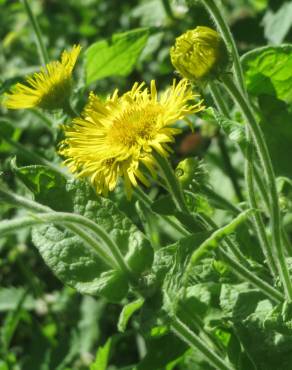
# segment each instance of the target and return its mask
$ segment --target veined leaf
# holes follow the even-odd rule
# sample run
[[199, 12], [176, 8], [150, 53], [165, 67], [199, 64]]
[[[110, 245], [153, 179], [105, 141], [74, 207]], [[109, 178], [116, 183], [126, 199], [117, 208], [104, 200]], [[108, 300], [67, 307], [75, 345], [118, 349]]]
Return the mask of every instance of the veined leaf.
[[110, 76], [127, 76], [132, 71], [139, 56], [147, 42], [149, 33], [147, 28], [140, 28], [142, 29], [137, 29], [126, 32], [113, 35], [111, 39], [98, 41], [90, 46], [85, 52], [86, 60], [85, 68], [86, 70], [86, 83], [89, 84], [97, 80]]
[[[44, 166], [30, 166], [29, 171], [25, 171], [25, 167], [17, 169], [21, 172], [21, 178], [25, 183], [40, 199], [43, 203], [50, 206], [54, 205], [55, 186], [58, 188], [59, 209], [66, 208], [69, 203], [72, 213], [82, 215], [98, 224], [117, 245], [132, 271], [138, 275], [151, 267], [153, 256], [153, 251], [151, 245], [144, 235], [116, 206], [111, 200], [98, 196], [90, 186], [85, 182], [75, 180], [59, 181], [59, 175], [53, 173]], [[118, 301], [124, 297], [128, 289], [127, 277], [119, 271], [110, 269], [107, 264], [100, 259], [93, 249], [89, 248], [78, 236], [58, 225], [42, 225], [33, 228], [33, 241], [47, 264], [64, 283], [75, 288], [83, 293], [106, 296], [110, 301]], [[62, 204], [62, 193], [66, 202]], [[70, 197], [67, 203], [66, 197]]]
[[245, 54], [242, 58], [242, 62], [245, 74], [248, 92], [254, 96], [265, 95], [271, 95], [276, 97], [281, 100], [291, 103], [292, 101], [292, 91], [291, 87], [292, 81], [292, 45], [284, 45], [280, 46], [269, 46], [255, 49]]

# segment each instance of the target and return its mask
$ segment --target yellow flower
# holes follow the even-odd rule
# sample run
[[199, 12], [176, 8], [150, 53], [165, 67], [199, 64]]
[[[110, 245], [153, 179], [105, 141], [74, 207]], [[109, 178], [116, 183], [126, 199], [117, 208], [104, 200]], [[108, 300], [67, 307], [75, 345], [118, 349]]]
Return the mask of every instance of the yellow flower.
[[70, 52], [64, 51], [61, 57], [61, 61], [53, 61], [42, 68], [40, 72], [36, 73], [26, 79], [27, 84], [18, 83], [14, 86], [9, 94], [7, 94], [4, 103], [5, 106], [10, 109], [20, 109], [36, 107], [40, 107], [44, 109], [61, 109], [64, 105], [69, 97], [71, 90], [72, 80], [71, 75], [81, 49], [80, 45], [75, 45]]
[[200, 26], [186, 32], [177, 38], [174, 46], [170, 50], [171, 61], [173, 65], [181, 74], [183, 76], [197, 83], [201, 83], [218, 76], [227, 66], [229, 61], [228, 53], [223, 40], [216, 31], [208, 27]]
[[137, 186], [137, 179], [148, 187], [149, 183], [143, 172], [143, 166], [154, 175], [157, 164], [153, 154], [153, 150], [166, 158], [171, 150], [168, 144], [174, 141], [174, 136], [181, 131], [177, 128], [173, 127], [173, 123], [190, 114], [195, 113], [203, 109], [201, 102], [193, 102], [197, 96], [193, 93], [188, 80], [182, 80], [178, 83], [174, 82], [158, 99], [155, 81], [151, 81], [150, 91], [141, 84], [135, 83], [130, 91], [119, 97], [117, 89], [106, 101], [102, 101], [92, 93], [81, 117], [75, 118], [72, 125], [64, 127], [66, 139], [62, 142], [59, 152], [66, 157], [65, 163], [73, 173], [78, 173], [78, 177], [88, 177], [99, 194], [107, 195], [108, 191], [112, 191], [116, 187], [119, 177], [123, 177], [128, 198], [131, 198], [132, 186]]

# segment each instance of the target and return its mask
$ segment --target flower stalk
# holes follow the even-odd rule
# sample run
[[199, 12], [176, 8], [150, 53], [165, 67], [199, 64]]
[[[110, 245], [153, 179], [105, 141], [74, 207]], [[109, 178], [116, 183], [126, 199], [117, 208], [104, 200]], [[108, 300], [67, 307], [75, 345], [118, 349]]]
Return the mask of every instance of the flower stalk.
[[49, 63], [49, 59], [46, 48], [43, 42], [41, 31], [38, 22], [33, 13], [30, 6], [29, 1], [30, 0], [22, 0], [27, 14], [33, 28], [35, 34], [37, 47], [38, 49], [41, 61], [41, 64], [44, 66]]
[[178, 210], [184, 213], [189, 213], [183, 193], [182, 189], [174, 174], [174, 172], [168, 160], [157, 153], [154, 154], [155, 159], [157, 162], [162, 173], [167, 187], [169, 191]]
[[257, 122], [249, 105], [245, 98], [228, 74], [221, 77], [223, 83], [230, 95], [238, 105], [247, 121], [255, 143], [259, 157], [261, 161], [267, 186], [270, 191], [269, 194], [269, 199], [271, 215], [271, 220], [272, 236], [274, 253], [277, 259], [277, 263], [279, 275], [284, 288], [287, 299], [290, 301], [292, 300], [292, 282], [291, 282], [287, 265], [285, 258], [285, 253], [282, 241], [282, 237], [280, 211], [276, 186], [275, 176], [272, 163], [262, 130]]

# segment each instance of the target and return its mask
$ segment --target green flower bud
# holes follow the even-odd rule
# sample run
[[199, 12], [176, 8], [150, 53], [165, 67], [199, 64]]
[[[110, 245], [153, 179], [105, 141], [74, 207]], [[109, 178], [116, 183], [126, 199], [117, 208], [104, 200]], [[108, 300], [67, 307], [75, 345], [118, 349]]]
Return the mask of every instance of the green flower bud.
[[174, 67], [179, 71], [181, 75], [198, 84], [206, 83], [209, 80], [218, 77], [223, 71], [227, 69], [229, 62], [229, 55], [227, 49], [223, 40], [216, 31], [208, 27], [202, 26], [198, 26], [193, 30], [189, 30], [177, 38], [174, 46], [170, 50], [171, 61]]
[[196, 188], [200, 186], [200, 184], [205, 183], [207, 175], [204, 166], [201, 161], [195, 158], [186, 158], [179, 163], [175, 170], [175, 174], [183, 189], [187, 189]]

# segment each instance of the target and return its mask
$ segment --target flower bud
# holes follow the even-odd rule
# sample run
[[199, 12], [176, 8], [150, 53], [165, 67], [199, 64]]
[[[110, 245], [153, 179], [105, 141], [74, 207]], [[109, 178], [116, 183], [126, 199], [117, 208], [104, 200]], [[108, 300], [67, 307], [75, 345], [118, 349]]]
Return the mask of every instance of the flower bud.
[[216, 78], [223, 71], [228, 67], [229, 57], [224, 41], [216, 31], [208, 27], [203, 26], [199, 26], [194, 29], [186, 32], [177, 38], [174, 46], [170, 50], [171, 61], [174, 67], [179, 71], [181, 75], [198, 84], [206, 83], [208, 80]]
[[192, 189], [200, 187], [200, 185], [206, 182], [207, 175], [204, 166], [202, 162], [195, 158], [186, 158], [179, 163], [175, 170], [175, 174], [177, 178], [183, 189]]

